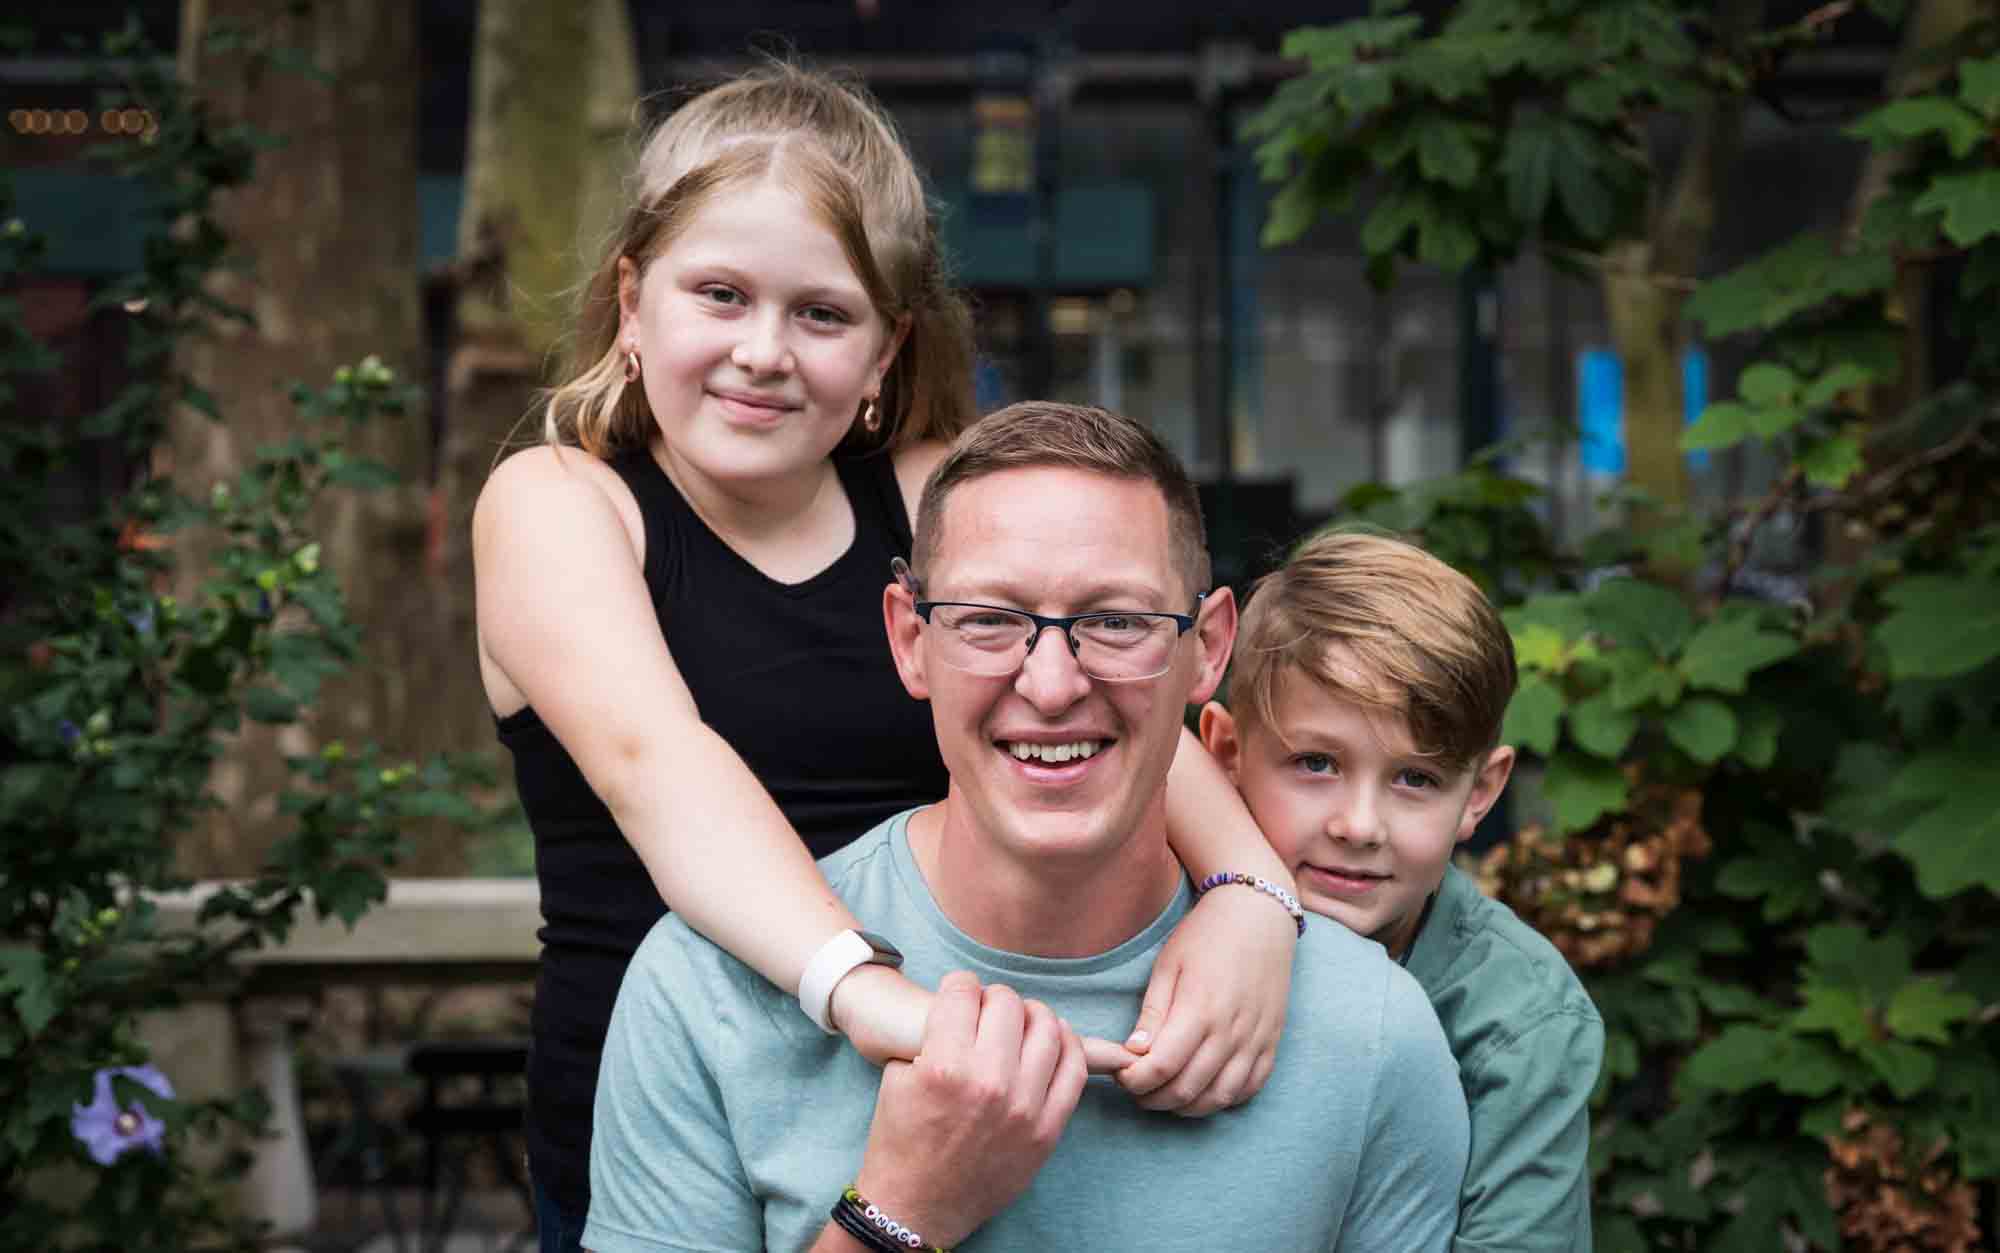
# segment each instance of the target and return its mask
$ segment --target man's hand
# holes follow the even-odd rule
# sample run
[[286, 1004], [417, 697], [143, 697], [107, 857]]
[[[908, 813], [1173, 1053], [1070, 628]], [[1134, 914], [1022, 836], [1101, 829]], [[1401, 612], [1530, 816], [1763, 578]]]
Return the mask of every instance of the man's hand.
[[947, 974], [931, 1006], [917, 1060], [911, 1063], [892, 1062], [886, 1067], [856, 1188], [864, 1197], [935, 1245], [955, 1245], [1025, 1190], [1058, 1142], [1087, 1079], [1083, 1047], [1076, 1034], [1047, 1007], [999, 984], [981, 988], [971, 973]]
[[1176, 929], [1156, 960], [1137, 1025], [1125, 1047], [1144, 1056], [1140, 1061], [1117, 1072], [1116, 1079], [1146, 1108], [1199, 1117], [1248, 1100], [1261, 1088], [1271, 1072], [1288, 1005], [1292, 961], [1297, 942], [1296, 923], [1269, 898], [1246, 888], [1228, 888], [1207, 893]]

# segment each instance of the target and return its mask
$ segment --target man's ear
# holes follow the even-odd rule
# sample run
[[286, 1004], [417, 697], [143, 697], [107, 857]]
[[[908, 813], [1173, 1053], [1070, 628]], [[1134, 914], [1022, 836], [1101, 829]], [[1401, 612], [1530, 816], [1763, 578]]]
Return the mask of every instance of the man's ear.
[[1516, 750], [1511, 746], [1502, 745], [1490, 750], [1477, 767], [1477, 771], [1456, 836], [1458, 843], [1469, 838], [1479, 822], [1489, 812], [1504, 790], [1516, 758]]
[[1197, 704], [1207, 701], [1219, 686], [1227, 668], [1237, 628], [1237, 608], [1232, 589], [1220, 587], [1212, 591], [1202, 602], [1193, 633], [1196, 637], [1198, 662], [1186, 703]]
[[1201, 708], [1198, 719], [1199, 738], [1210, 754], [1225, 771], [1233, 783], [1240, 785], [1239, 769], [1242, 750], [1237, 723], [1228, 709], [1219, 702], [1210, 700]]
[[908, 693], [915, 699], [926, 700], [929, 694], [922, 648], [920, 642], [922, 624], [916, 613], [912, 593], [901, 582], [891, 582], [885, 587], [883, 602], [884, 619], [890, 647], [897, 671]]

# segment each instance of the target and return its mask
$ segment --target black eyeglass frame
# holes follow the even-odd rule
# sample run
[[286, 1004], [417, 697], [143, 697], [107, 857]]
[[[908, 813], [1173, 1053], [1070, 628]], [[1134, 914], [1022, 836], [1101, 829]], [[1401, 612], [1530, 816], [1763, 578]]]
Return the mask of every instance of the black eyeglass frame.
[[[937, 607], [982, 609], [1028, 619], [1034, 628], [1025, 638], [1026, 647], [1019, 664], [1024, 666], [1044, 632], [1053, 626], [1061, 632], [1072, 653], [1072, 657], [1080, 662], [1079, 644], [1074, 632], [1077, 625], [1095, 619], [1129, 617], [1167, 618], [1177, 626], [1176, 642], [1195, 626], [1201, 606], [1208, 593], [1197, 593], [1193, 614], [1146, 610], [1106, 610], [1066, 616], [1046, 616], [1017, 608], [973, 602], [939, 601], [913, 601], [914, 612], [927, 626], [931, 624], [931, 611]], [[1110, 682], [1142, 681], [1167, 671], [1163, 670], [1152, 675], [1108, 679], [1092, 674], [1097, 681]]]
[[[1026, 638], [1027, 645], [1020, 664], [1024, 666], [1044, 631], [1052, 627], [1059, 628], [1071, 650], [1073, 659], [1080, 659], [1079, 646], [1073, 631], [1078, 624], [1092, 619], [1139, 616], [1168, 618], [1177, 625], [1176, 642], [1196, 625], [1201, 608], [1210, 592], [1196, 593], [1192, 612], [1188, 614], [1149, 610], [1103, 610], [1068, 616], [1047, 616], [1012, 607], [973, 602], [919, 600], [921, 583], [907, 562], [900, 556], [891, 560], [891, 575], [912, 598], [912, 608], [922, 622], [931, 626], [931, 611], [938, 607], [959, 607], [990, 610], [1029, 619], [1035, 628]], [[1124, 679], [1095, 679], [1108, 682], [1135, 681], [1159, 677], [1155, 674]]]

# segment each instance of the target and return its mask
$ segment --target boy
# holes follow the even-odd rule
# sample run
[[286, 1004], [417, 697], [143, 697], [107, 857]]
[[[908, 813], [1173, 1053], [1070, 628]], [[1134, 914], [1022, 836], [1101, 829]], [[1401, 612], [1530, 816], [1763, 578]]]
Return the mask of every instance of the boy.
[[1578, 980], [1552, 945], [1450, 864], [1451, 853], [1500, 797], [1516, 755], [1498, 736], [1517, 679], [1511, 641], [1496, 612], [1471, 580], [1411, 544], [1377, 534], [1330, 532], [1306, 541], [1285, 566], [1259, 583], [1242, 616], [1226, 707], [1210, 702], [1200, 715], [1201, 738], [1233, 778], [1272, 845], [1293, 869], [1303, 905], [1379, 942], [1416, 977], [1435, 1007], [1458, 1064], [1471, 1116], [1470, 1158], [1461, 1194], [1455, 1253], [1590, 1250], [1587, 1102], [1603, 1056], [1603, 1023]]

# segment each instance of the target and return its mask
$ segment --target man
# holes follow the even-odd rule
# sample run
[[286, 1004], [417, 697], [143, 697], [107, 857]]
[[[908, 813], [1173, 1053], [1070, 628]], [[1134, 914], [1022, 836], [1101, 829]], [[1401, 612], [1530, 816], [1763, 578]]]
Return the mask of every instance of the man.
[[1235, 635], [1235, 603], [1226, 588], [1211, 592], [1196, 494], [1178, 464], [1143, 427], [1099, 410], [1041, 403], [1010, 406], [969, 430], [932, 474], [916, 524], [914, 562], [884, 594], [890, 645], [906, 688], [929, 703], [951, 785], [943, 803], [896, 817], [822, 864], [849, 907], [901, 947], [913, 978], [940, 982], [918, 1061], [877, 1073], [854, 1051], [815, 1030], [787, 996], [670, 917], [643, 944], [621, 990], [599, 1079], [587, 1246], [597, 1250], [1003, 1248], [1427, 1250], [1448, 1247], [1469, 1133], [1453, 1060], [1420, 988], [1376, 946], [1320, 919], [1308, 923], [1297, 953], [1287, 1031], [1272, 1077], [1249, 1105], [1197, 1121], [1146, 1112], [1110, 1083], [1088, 1083], [1080, 1033], [1114, 1033], [1133, 1016], [1157, 950], [1194, 896], [1164, 837], [1164, 785], [1187, 706], [1215, 690]]

